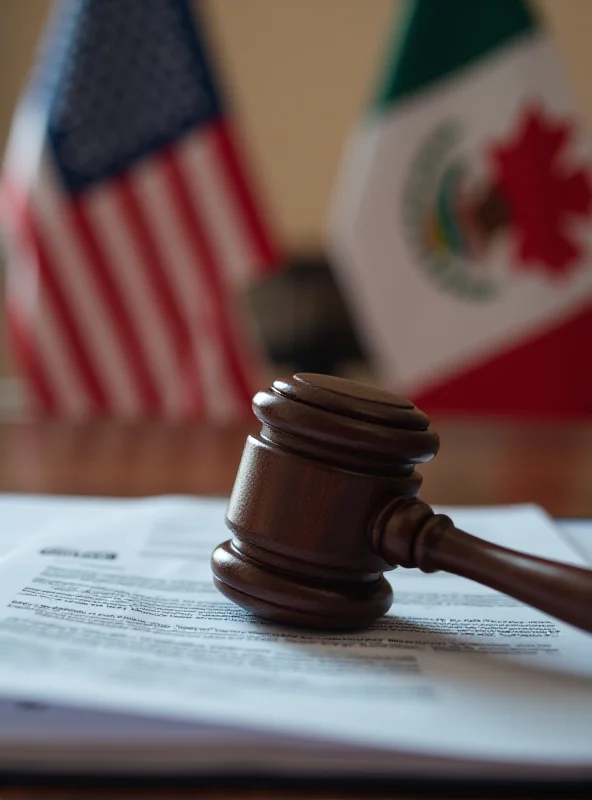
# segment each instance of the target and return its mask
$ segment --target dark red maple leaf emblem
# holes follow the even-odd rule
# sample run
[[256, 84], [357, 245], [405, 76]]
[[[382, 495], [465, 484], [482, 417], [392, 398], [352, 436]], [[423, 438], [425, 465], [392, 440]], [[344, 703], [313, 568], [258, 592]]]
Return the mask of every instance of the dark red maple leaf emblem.
[[574, 218], [589, 216], [592, 212], [592, 187], [588, 171], [583, 166], [571, 167], [563, 156], [573, 134], [573, 124], [565, 121], [553, 121], [542, 109], [531, 107], [522, 115], [512, 140], [504, 144], [498, 144], [490, 150], [490, 156], [495, 180], [509, 207], [510, 225], [515, 237], [515, 257], [519, 265], [528, 268], [542, 267], [551, 274], [567, 273], [576, 266], [583, 253], [580, 243], [571, 238], [569, 229]]

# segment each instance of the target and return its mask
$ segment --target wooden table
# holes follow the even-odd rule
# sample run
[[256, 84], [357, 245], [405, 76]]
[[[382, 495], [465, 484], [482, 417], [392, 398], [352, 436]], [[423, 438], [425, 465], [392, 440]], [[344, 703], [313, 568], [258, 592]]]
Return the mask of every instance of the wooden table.
[[[193, 425], [182, 426], [146, 425], [127, 426], [112, 424], [75, 425], [55, 423], [0, 423], [0, 491], [13, 492], [90, 495], [139, 496], [166, 493], [225, 495], [231, 489], [246, 435], [257, 427], [249, 423], [228, 428]], [[569, 423], [537, 424], [435, 419], [432, 427], [441, 434], [441, 450], [435, 460], [421, 468], [424, 478], [422, 497], [430, 503], [469, 504], [504, 503], [531, 501], [539, 503], [555, 516], [592, 516], [592, 424]]]
[[[247, 433], [256, 429], [253, 422], [233, 427], [144, 425], [126, 426], [111, 424], [75, 425], [55, 423], [0, 423], [0, 492], [135, 496], [169, 493], [224, 495], [230, 491]], [[556, 517], [592, 516], [592, 423], [525, 424], [521, 423], [434, 419], [433, 426], [441, 435], [441, 454], [421, 470], [424, 476], [423, 498], [432, 503], [471, 504], [538, 502]], [[1, 800], [20, 798], [60, 798], [134, 796], [145, 798], [218, 797], [269, 798], [281, 795], [277, 790], [256, 789], [136, 790], [90, 790], [22, 786], [0, 789]], [[437, 795], [409, 790], [375, 789], [317, 789], [282, 789], [281, 797], [329, 798], [366, 796], [419, 798]], [[479, 792], [470, 794], [446, 793], [437, 796], [476, 796], [535, 797], [538, 793]], [[580, 791], [557, 791], [553, 797], [589, 796], [589, 789]]]

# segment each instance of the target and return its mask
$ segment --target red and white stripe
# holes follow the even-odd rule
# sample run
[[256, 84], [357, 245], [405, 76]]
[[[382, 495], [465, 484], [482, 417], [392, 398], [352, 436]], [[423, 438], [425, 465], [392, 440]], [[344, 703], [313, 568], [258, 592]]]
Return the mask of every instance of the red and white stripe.
[[9, 269], [8, 320], [14, 348], [38, 408], [46, 414], [81, 417], [103, 415], [130, 418], [153, 416], [170, 419], [201, 418], [226, 419], [247, 413], [253, 393], [260, 385], [265, 364], [234, 293], [251, 279], [278, 266], [277, 253], [256, 210], [227, 129], [220, 123], [192, 132], [175, 145], [146, 157], [127, 171], [71, 197], [62, 187], [46, 150], [35, 162], [31, 135], [25, 138], [29, 159], [14, 140], [8, 154], [3, 187], [3, 216], [10, 246]]

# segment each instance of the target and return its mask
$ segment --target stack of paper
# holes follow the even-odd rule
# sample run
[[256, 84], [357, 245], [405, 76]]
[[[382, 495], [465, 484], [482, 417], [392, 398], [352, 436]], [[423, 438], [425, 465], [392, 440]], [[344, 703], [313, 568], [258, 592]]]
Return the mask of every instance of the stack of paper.
[[[330, 635], [287, 628], [257, 619], [225, 600], [213, 587], [209, 563], [210, 551], [228, 535], [223, 520], [226, 501], [170, 497], [135, 500], [76, 499], [0, 496], [0, 770], [5, 771], [299, 775], [303, 776], [443, 777], [592, 779], [592, 637], [494, 591], [450, 575], [397, 570], [391, 574], [396, 601], [389, 615], [364, 632]], [[461, 527], [489, 540], [580, 565], [585, 559], [542, 511], [532, 505], [481, 509], [445, 509]]]

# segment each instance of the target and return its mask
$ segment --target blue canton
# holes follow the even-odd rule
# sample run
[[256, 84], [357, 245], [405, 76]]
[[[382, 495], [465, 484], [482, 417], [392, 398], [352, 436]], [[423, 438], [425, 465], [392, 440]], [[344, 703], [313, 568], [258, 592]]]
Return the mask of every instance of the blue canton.
[[219, 116], [220, 104], [194, 17], [186, 0], [63, 0], [54, 21], [54, 30], [40, 64], [32, 91], [39, 101], [44, 96], [48, 104], [48, 136], [58, 169], [71, 192], [83, 189], [128, 167], [140, 158], [173, 142], [186, 132]]

